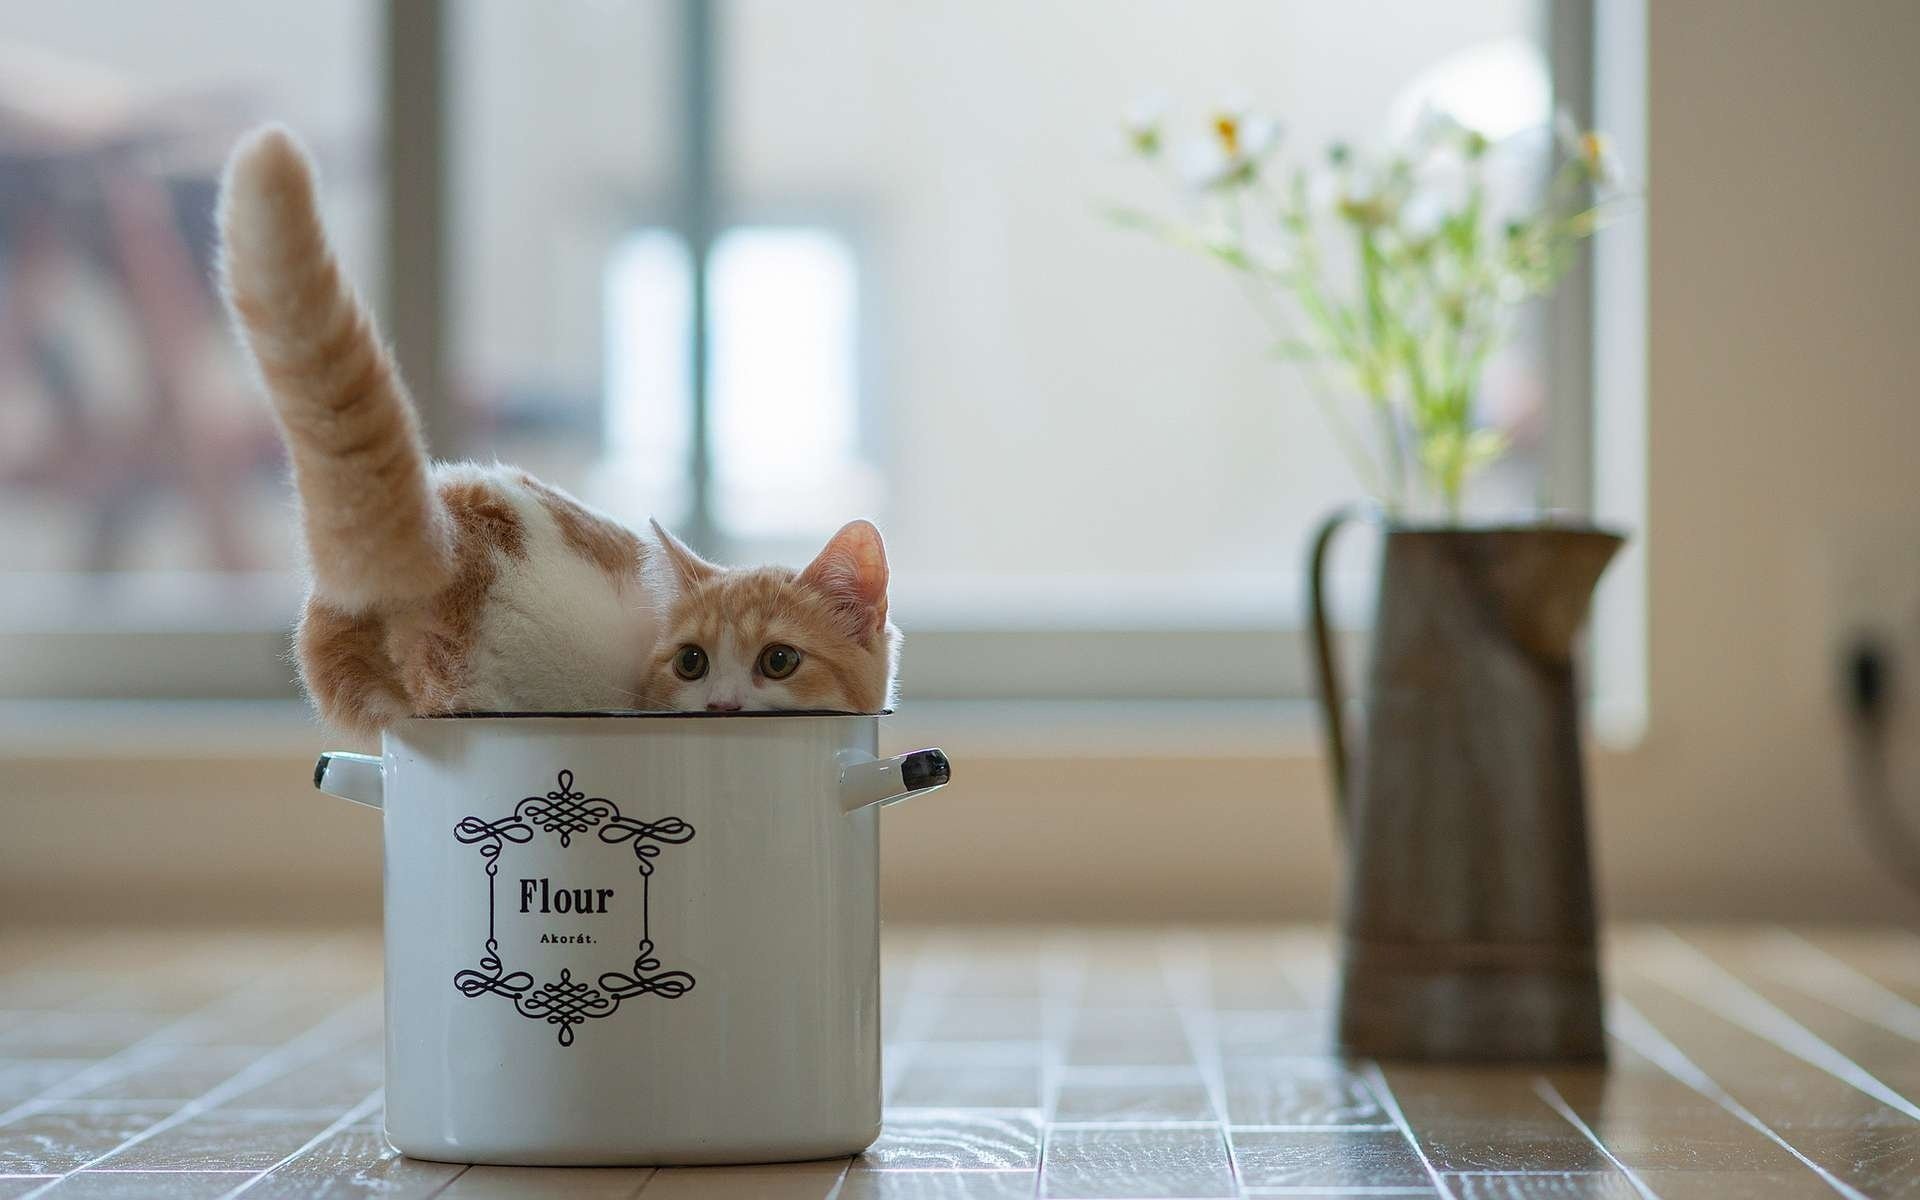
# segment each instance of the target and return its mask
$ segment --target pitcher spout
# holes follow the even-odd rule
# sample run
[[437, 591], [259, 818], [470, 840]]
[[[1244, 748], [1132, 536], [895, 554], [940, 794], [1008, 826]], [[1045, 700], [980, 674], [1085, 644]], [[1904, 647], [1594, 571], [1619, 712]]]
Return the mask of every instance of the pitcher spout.
[[1452, 547], [1463, 559], [1464, 574], [1482, 581], [1498, 619], [1509, 635], [1534, 659], [1558, 664], [1570, 660], [1576, 634], [1585, 621], [1599, 579], [1626, 540], [1619, 534], [1598, 528], [1542, 526], [1530, 528], [1490, 531], [1488, 537], [1459, 539]]

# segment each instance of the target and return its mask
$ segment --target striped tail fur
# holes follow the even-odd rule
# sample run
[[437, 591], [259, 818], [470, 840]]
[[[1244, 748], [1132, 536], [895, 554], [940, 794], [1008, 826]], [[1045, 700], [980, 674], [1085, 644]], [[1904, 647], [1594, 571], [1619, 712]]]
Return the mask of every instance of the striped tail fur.
[[220, 198], [221, 279], [228, 307], [274, 406], [292, 463], [315, 595], [352, 613], [422, 598], [447, 586], [455, 567], [449, 519], [434, 489], [417, 417], [396, 367], [328, 242], [318, 205], [314, 168], [301, 144], [284, 127], [267, 126], [244, 137], [229, 158]]

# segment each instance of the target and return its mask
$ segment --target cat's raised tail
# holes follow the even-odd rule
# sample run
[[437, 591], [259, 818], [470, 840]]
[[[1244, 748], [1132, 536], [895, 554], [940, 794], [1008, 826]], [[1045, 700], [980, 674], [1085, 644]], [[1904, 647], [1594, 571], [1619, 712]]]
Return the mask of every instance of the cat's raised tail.
[[329, 244], [318, 206], [314, 168], [299, 141], [282, 126], [266, 126], [241, 139], [228, 161], [218, 212], [223, 292], [275, 408], [291, 458], [315, 593], [349, 612], [425, 597], [444, 588], [453, 575], [454, 555], [448, 517], [433, 487], [416, 414], [395, 365]]

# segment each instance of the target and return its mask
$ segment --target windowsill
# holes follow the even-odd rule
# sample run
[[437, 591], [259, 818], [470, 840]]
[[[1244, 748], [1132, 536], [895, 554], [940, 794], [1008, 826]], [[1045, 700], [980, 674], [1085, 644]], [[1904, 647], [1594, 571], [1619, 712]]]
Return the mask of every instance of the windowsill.
[[310, 753], [341, 741], [319, 725], [304, 702], [295, 700], [145, 700], [63, 699], [59, 700], [0, 700], [0, 760], [33, 758], [108, 761], [128, 759], [276, 759]]
[[[1294, 758], [1318, 756], [1319, 743], [1312, 703], [1302, 700], [933, 700], [907, 703], [881, 727], [886, 746], [942, 745], [958, 755], [998, 758]], [[0, 701], [0, 761], [26, 758], [95, 761], [228, 758], [254, 760], [302, 757], [341, 743], [299, 701], [163, 701], [63, 700], [59, 701]]]
[[913, 745], [942, 745], [956, 752], [999, 758], [1315, 758], [1321, 752], [1315, 707], [1311, 701], [1270, 699], [1050, 700], [1016, 699], [1012, 700], [934, 700], [906, 703], [883, 727], [883, 742], [897, 749]]
[[[897, 586], [894, 607], [909, 634], [901, 688], [912, 696], [981, 703], [1069, 698], [1100, 702], [1221, 701], [1256, 705], [1282, 696], [1303, 697], [1312, 693], [1309, 648], [1300, 623], [1297, 580], [1280, 575], [1257, 582], [1203, 577], [949, 577]], [[292, 702], [286, 632], [298, 607], [298, 580], [290, 576], [152, 573], [117, 575], [109, 588], [96, 579], [55, 575], [0, 577], [0, 701], [54, 696], [109, 703], [132, 697], [217, 703], [223, 698]], [[1343, 615], [1335, 603], [1336, 625], [1348, 662], [1358, 656], [1360, 612]]]
[[[954, 578], [918, 596], [901, 684], [911, 699], [882, 727], [889, 748], [941, 744], [961, 755], [989, 758], [1310, 758], [1322, 753], [1308, 643], [1280, 598], [1298, 589], [1258, 592], [1113, 580], [1096, 589], [1029, 578], [984, 588]], [[285, 576], [124, 578], [129, 594], [89, 592], [67, 578], [60, 589], [0, 588], [0, 673], [15, 698], [0, 698], [0, 760], [30, 758], [93, 761], [137, 758], [283, 760], [342, 745], [293, 694], [282, 621], [297, 603], [297, 582]], [[1596, 748], [1615, 754], [1639, 747], [1647, 727], [1644, 699], [1600, 695], [1590, 705], [1590, 728]], [[1350, 685], [1358, 679], [1363, 636], [1347, 627], [1339, 634]], [[183, 698], [128, 699], [162, 680]], [[71, 700], [26, 699], [62, 689]], [[121, 607], [110, 614], [99, 609], [109, 598]]]

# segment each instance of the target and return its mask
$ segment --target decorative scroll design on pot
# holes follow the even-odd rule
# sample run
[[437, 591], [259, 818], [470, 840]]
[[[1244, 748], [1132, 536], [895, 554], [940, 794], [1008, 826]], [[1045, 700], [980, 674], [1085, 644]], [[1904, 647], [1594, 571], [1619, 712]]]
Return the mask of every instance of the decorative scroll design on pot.
[[573, 834], [588, 832], [610, 818], [619, 819], [619, 808], [603, 798], [589, 796], [573, 788], [574, 776], [573, 771], [562, 769], [558, 775], [558, 787], [540, 797], [526, 797], [515, 809], [516, 818], [538, 826], [546, 833], [557, 833], [562, 847], [570, 847]]
[[653, 952], [653, 943], [648, 938], [640, 943], [632, 975], [610, 972], [600, 975], [598, 982], [614, 996], [621, 999], [648, 994], [659, 995], [666, 998], [677, 998], [693, 988], [695, 980], [688, 972], [677, 970], [658, 972], [662, 962]]
[[[488, 893], [488, 933], [477, 967], [457, 971], [453, 986], [469, 999], [490, 995], [511, 999], [519, 1015], [554, 1026], [559, 1046], [572, 1047], [577, 1026], [615, 1014], [623, 1000], [650, 995], [673, 1000], [692, 991], [696, 979], [684, 970], [663, 970], [650, 929], [650, 889], [656, 861], [665, 846], [684, 844], [695, 837], [695, 828], [678, 816], [646, 821], [625, 816], [613, 801], [576, 789], [573, 770], [560, 769], [555, 790], [521, 799], [510, 816], [492, 821], [470, 815], [455, 823], [454, 836], [461, 844], [476, 845], [485, 864]], [[541, 832], [555, 837], [563, 849], [572, 847], [574, 837], [591, 832], [608, 845], [632, 844], [642, 887], [642, 931], [631, 973], [604, 972], [593, 983], [574, 979], [571, 970], [563, 968], [557, 980], [538, 983], [529, 971], [507, 969], [500, 956], [496, 922], [496, 883], [499, 859], [507, 844], [525, 845]]]
[[598, 838], [604, 843], [615, 844], [631, 841], [640, 873], [644, 876], [652, 876], [653, 860], [661, 854], [662, 846], [656, 843], [683, 844], [693, 838], [695, 832], [692, 826], [678, 817], [668, 817], [656, 822], [642, 822], [621, 817], [617, 813], [598, 830]]

